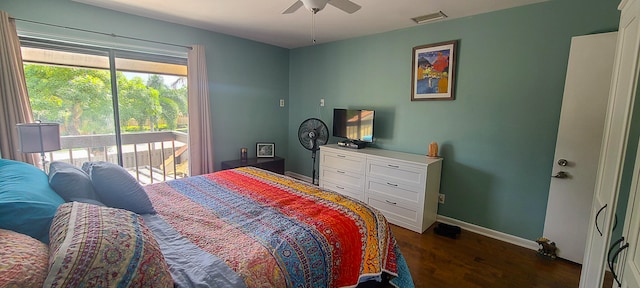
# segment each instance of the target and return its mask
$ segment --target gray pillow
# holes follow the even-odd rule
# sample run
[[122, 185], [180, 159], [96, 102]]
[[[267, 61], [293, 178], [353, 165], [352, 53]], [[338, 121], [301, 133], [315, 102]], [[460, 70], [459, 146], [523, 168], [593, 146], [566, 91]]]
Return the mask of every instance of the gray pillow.
[[89, 175], [79, 168], [66, 162], [55, 161], [50, 164], [49, 181], [49, 185], [67, 202], [75, 201], [84, 202], [80, 199], [91, 199], [99, 202], [99, 199], [93, 188]]
[[100, 201], [109, 207], [125, 209], [138, 214], [155, 214], [156, 212], [152, 204], [142, 186], [137, 182], [135, 178], [119, 165], [108, 162], [99, 161], [82, 164], [84, 169], [86, 167], [95, 191], [98, 196]]

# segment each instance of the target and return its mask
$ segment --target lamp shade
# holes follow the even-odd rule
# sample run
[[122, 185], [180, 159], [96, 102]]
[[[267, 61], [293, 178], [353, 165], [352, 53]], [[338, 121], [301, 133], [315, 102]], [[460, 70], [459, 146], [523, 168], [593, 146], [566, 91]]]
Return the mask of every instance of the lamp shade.
[[23, 123], [17, 125], [19, 135], [21, 152], [26, 153], [39, 153], [60, 150], [61, 146], [60, 141], [60, 132], [58, 123]]

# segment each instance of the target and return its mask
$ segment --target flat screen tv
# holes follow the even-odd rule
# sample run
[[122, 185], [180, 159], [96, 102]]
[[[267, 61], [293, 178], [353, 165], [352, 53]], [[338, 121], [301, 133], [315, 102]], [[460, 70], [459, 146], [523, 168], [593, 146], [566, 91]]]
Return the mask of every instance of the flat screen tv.
[[333, 123], [333, 136], [345, 138], [351, 141], [372, 143], [374, 140], [374, 120], [375, 110], [345, 109], [335, 108], [334, 110]]

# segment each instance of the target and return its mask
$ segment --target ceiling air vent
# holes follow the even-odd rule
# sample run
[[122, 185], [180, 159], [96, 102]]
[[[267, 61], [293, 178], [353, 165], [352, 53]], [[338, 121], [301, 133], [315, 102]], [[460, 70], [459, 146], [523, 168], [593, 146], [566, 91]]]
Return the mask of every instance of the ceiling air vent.
[[441, 11], [438, 11], [438, 12], [421, 16], [416, 17], [412, 18], [411, 19], [418, 24], [421, 24], [435, 21], [443, 19], [449, 17]]

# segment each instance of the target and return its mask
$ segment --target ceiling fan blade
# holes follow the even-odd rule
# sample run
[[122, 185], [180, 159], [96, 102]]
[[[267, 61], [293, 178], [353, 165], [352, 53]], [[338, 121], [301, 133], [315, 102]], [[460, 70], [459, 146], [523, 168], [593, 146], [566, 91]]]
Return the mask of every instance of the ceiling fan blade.
[[328, 4], [330, 4], [335, 7], [347, 13], [351, 14], [357, 11], [361, 8], [361, 6], [349, 0], [329, 0]]
[[294, 2], [291, 6], [282, 12], [282, 14], [288, 14], [292, 13], [296, 11], [300, 8], [303, 7], [303, 3], [302, 2], [298, 0], [299, 1]]

